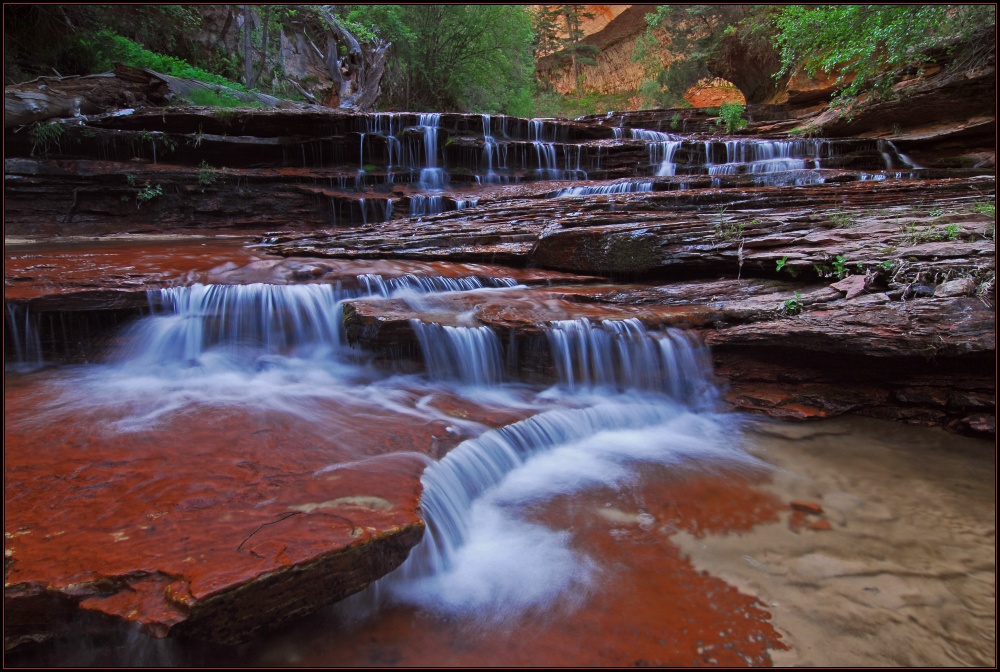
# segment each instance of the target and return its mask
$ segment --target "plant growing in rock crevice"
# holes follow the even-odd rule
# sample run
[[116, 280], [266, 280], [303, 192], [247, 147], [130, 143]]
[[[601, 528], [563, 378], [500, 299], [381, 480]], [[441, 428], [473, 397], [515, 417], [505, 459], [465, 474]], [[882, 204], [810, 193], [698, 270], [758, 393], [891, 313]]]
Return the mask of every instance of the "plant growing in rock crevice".
[[48, 153], [50, 144], [54, 144], [59, 148], [59, 139], [64, 132], [64, 128], [62, 124], [55, 122], [46, 123], [36, 122], [29, 127], [29, 134], [32, 138], [33, 143], [31, 153], [33, 157], [39, 149], [43, 155]]
[[197, 177], [198, 184], [205, 186], [210, 186], [219, 180], [219, 171], [204, 160], [203, 160], [198, 170]]
[[795, 315], [802, 311], [804, 305], [801, 300], [802, 294], [798, 292], [794, 292], [793, 298], [784, 301], [782, 311], [785, 315]]
[[152, 185], [151, 180], [146, 180], [145, 184], [136, 195], [137, 208], [143, 203], [151, 201], [163, 195], [163, 190], [161, 185]]

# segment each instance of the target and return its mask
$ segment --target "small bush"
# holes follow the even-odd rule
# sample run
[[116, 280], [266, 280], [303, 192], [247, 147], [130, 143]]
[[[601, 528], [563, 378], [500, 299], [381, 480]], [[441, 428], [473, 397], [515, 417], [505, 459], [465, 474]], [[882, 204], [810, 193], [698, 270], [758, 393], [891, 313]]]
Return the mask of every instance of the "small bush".
[[136, 195], [137, 204], [150, 201], [158, 197], [163, 195], [163, 190], [161, 185], [152, 185], [150, 180], [147, 180], [144, 186]]
[[983, 214], [991, 217], [995, 217], [995, 203], [987, 201], [982, 201], [974, 203], [974, 210], [979, 214]]
[[745, 106], [737, 102], [727, 102], [722, 104], [719, 110], [719, 115], [725, 127], [727, 132], [731, 133], [746, 127], [748, 123], [744, 116]]

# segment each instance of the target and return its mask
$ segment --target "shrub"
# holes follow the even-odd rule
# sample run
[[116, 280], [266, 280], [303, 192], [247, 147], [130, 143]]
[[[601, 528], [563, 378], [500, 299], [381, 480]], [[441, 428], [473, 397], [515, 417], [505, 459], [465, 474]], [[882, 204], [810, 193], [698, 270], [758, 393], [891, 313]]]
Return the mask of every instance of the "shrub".
[[730, 101], [722, 104], [719, 110], [719, 115], [725, 127], [727, 132], [731, 133], [746, 127], [748, 123], [744, 116], [745, 106], [737, 102]]

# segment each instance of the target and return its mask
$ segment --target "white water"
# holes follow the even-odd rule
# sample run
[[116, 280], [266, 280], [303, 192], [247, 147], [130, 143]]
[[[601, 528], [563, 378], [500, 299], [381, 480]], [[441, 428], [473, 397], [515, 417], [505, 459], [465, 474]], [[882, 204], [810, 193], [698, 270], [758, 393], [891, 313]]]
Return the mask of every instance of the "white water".
[[418, 605], [441, 613], [486, 621], [501, 621], [527, 610], [571, 609], [594, 588], [601, 573], [612, 571], [571, 546], [569, 531], [548, 528], [529, 519], [532, 506], [545, 500], [599, 486], [621, 489], [634, 480], [643, 465], [673, 465], [690, 461], [706, 463], [753, 463], [753, 459], [733, 444], [736, 427], [720, 416], [695, 412], [658, 395], [632, 393], [617, 395], [606, 393], [576, 399], [585, 408], [550, 411], [466, 441], [424, 472], [421, 506], [428, 524], [425, 537], [400, 569], [383, 579], [374, 591], [391, 600]]
[[[367, 364], [363, 355], [345, 345], [341, 329], [341, 301], [352, 296], [404, 297], [414, 306], [442, 291], [505, 291], [514, 281], [503, 278], [384, 277], [367, 273], [358, 277], [359, 290], [327, 285], [196, 285], [149, 292], [152, 315], [141, 320], [124, 336], [125, 346], [111, 364], [80, 366], [67, 373], [58, 405], [38, 412], [41, 422], [57, 422], [116, 409], [105, 421], [108, 431], [145, 432], [196, 409], [235, 408], [291, 414], [318, 436], [332, 431], [348, 437], [359, 414], [378, 413], [446, 422], [454, 435], [470, 437], [424, 471], [421, 508], [428, 527], [425, 538], [400, 569], [351, 604], [379, 598], [415, 604], [431, 610], [497, 621], [534, 609], [570, 608], [594, 588], [600, 573], [612, 571], [571, 546], [569, 532], [531, 521], [532, 504], [593, 487], [625, 488], [646, 464], [670, 465], [685, 461], [744, 462], [750, 459], [739, 448], [733, 419], [714, 414], [710, 364], [698, 340], [678, 330], [648, 331], [637, 320], [556, 322], [545, 329], [559, 378], [551, 388], [532, 388], [506, 376], [504, 345], [488, 327], [412, 322], [426, 368], [422, 375], [388, 376]], [[443, 391], [457, 392], [483, 407], [514, 411], [528, 419], [494, 430], [435, 409], [430, 400]]]
[[[533, 505], [554, 497], [600, 486], [620, 488], [633, 481], [644, 464], [668, 466], [688, 461], [738, 463], [756, 463], [738, 445], [735, 419], [714, 414], [710, 363], [697, 340], [678, 330], [651, 333], [635, 320], [591, 322], [575, 320], [554, 323], [547, 333], [562, 383], [538, 395], [560, 407], [465, 441], [424, 471], [421, 505], [427, 526], [424, 538], [400, 568], [342, 606], [355, 617], [386, 600], [416, 605], [439, 613], [495, 623], [531, 610], [571, 609], [588, 595], [602, 572], [612, 571], [571, 546], [570, 531], [549, 528], [529, 519]], [[414, 323], [426, 357], [439, 377], [456, 379], [465, 384], [495, 386], [500, 378], [501, 354], [498, 340], [485, 328], [452, 328]]]
[[553, 197], [571, 197], [604, 194], [606, 195], [624, 193], [633, 193], [648, 192], [652, 191], [652, 182], [643, 182], [626, 181], [597, 186], [569, 187], [557, 191]]
[[6, 303], [6, 326], [14, 347], [15, 358], [13, 362], [5, 361], [5, 368], [11, 368], [22, 371], [29, 371], [44, 366], [40, 336], [35, 320], [27, 307], [23, 307], [10, 303]]

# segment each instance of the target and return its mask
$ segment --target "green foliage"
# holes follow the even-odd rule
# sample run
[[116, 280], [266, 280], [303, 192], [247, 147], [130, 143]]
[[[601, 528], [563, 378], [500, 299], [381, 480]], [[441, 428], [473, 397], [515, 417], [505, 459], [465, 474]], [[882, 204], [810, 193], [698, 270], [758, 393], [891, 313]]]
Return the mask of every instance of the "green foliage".
[[163, 190], [161, 185], [152, 185], [150, 180], [146, 180], [145, 184], [136, 195], [137, 207], [138, 204], [148, 202], [163, 195]]
[[852, 228], [858, 223], [849, 213], [839, 211], [835, 211], [830, 213], [829, 217], [835, 228]]
[[93, 44], [93, 35], [102, 29], [125, 36], [153, 51], [172, 54], [190, 62], [201, 46], [194, 37], [200, 32], [201, 13], [197, 8], [180, 5], [116, 5], [36, 3], [32, 4], [4, 4], [5, 72], [8, 82], [21, 81], [40, 75], [52, 75], [54, 70], [64, 75], [79, 75], [93, 73], [107, 66], [98, 64]]
[[737, 102], [726, 102], [721, 105], [719, 112], [720, 117], [728, 133], [747, 127], [748, 123], [744, 116], [745, 106]]
[[34, 155], [39, 152], [43, 154], [47, 154], [51, 143], [59, 147], [59, 139], [65, 130], [62, 124], [55, 122], [46, 123], [38, 122], [34, 122], [30, 126], [28, 131], [33, 143], [31, 154]]
[[533, 105], [534, 63], [531, 50], [533, 35], [528, 6], [517, 5], [414, 5], [358, 5], [348, 15], [350, 19], [369, 27], [372, 33], [393, 42], [393, 57], [389, 60], [383, 85], [384, 107], [417, 111], [470, 111], [531, 116]]
[[[735, 45], [740, 58], [754, 58], [762, 62], [773, 59], [772, 49], [773, 19], [778, 8], [768, 5], [662, 5], [654, 12], [646, 15], [648, 27], [646, 32], [637, 42], [633, 59], [642, 65], [645, 77], [639, 89], [648, 104], [663, 107], [674, 107], [682, 104], [685, 92], [701, 80], [718, 76], [726, 78], [730, 54], [726, 53], [726, 44]], [[665, 47], [674, 56], [665, 69], [660, 54]], [[665, 29], [669, 35], [669, 42], [663, 46], [659, 43]]]
[[787, 315], [793, 315], [798, 314], [802, 310], [804, 306], [801, 300], [802, 294], [798, 292], [794, 292], [794, 297], [783, 302], [783, 312]]
[[595, 64], [600, 49], [583, 41], [585, 34], [581, 26], [582, 20], [594, 18], [595, 14], [586, 10], [587, 5], [537, 5], [531, 13], [536, 39], [535, 56], [551, 53], [557, 62], [570, 65], [578, 96], [583, 94], [581, 66]]
[[727, 242], [742, 239], [745, 232], [745, 225], [741, 222], [735, 222], [728, 219], [725, 214], [725, 207], [719, 209], [718, 219], [713, 225], [715, 237]]
[[901, 226], [901, 230], [905, 235], [905, 240], [910, 244], [917, 244], [929, 242], [950, 241], [960, 240], [961, 235], [961, 227], [955, 223], [951, 223], [943, 227], [933, 225], [921, 227], [917, 223], [912, 221]]
[[95, 54], [97, 69], [102, 70], [110, 70], [115, 62], [121, 62], [127, 65], [148, 69], [172, 76], [195, 79], [200, 81], [222, 85], [239, 90], [245, 90], [242, 85], [192, 65], [184, 60], [150, 51], [133, 41], [107, 29], [98, 30], [92, 37], [80, 38], [83, 44], [92, 48]]
[[950, 38], [968, 38], [984, 28], [995, 25], [995, 5], [886, 5], [784, 5], [778, 18], [776, 43], [780, 51], [781, 68], [776, 77], [787, 75], [802, 65], [808, 75], [814, 75], [819, 71], [838, 74], [842, 102], [866, 92], [887, 93], [897, 70], [906, 67], [918, 68], [934, 59], [934, 50], [945, 46]]
[[776, 262], [776, 271], [779, 272], [784, 268], [788, 260], [788, 256], [784, 256]]
[[842, 255], [838, 255], [824, 263], [813, 263], [813, 269], [821, 279], [831, 276], [841, 279], [845, 277], [849, 274], [846, 258]]
[[670, 128], [673, 130], [677, 130], [680, 124], [681, 116], [679, 112], [674, 112], [671, 117], [670, 124]]
[[986, 215], [991, 217], [995, 217], [995, 202], [983, 201], [974, 203], [973, 207], [975, 212]]
[[630, 99], [630, 94], [600, 94], [590, 91], [586, 91], [580, 96], [564, 96], [553, 91], [539, 92], [534, 98], [534, 113], [529, 116], [546, 117], [571, 118], [589, 115], [602, 114], [612, 111], [629, 109]]
[[844, 255], [837, 255], [832, 262], [832, 268], [833, 272], [837, 277], [839, 279], [848, 275], [847, 264]]
[[260, 104], [248, 104], [231, 95], [224, 91], [218, 92], [208, 89], [195, 89], [188, 94], [187, 99], [190, 103], [197, 106], [230, 108], [239, 107], [260, 107]]
[[820, 130], [818, 126], [811, 122], [810, 122], [802, 126], [797, 127], [789, 131], [789, 135], [797, 137], [813, 137], [819, 134]]
[[203, 160], [200, 165], [197, 175], [198, 184], [205, 186], [209, 186], [215, 183], [219, 178], [219, 171]]

